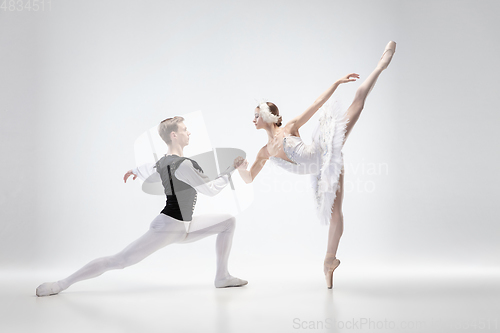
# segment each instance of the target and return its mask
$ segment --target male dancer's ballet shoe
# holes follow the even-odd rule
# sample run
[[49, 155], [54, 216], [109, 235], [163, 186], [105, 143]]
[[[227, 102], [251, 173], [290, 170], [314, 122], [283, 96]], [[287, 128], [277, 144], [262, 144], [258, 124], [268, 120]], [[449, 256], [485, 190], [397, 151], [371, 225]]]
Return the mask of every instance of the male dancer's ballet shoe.
[[59, 284], [58, 282], [46, 282], [48, 283], [44, 283], [38, 287], [37, 287], [36, 291], [36, 295], [40, 297], [43, 296], [48, 296], [55, 295], [62, 291], [63, 290]]
[[324, 265], [324, 272], [325, 274], [326, 282], [328, 289], [332, 289], [333, 283], [333, 273], [336, 268], [340, 265], [340, 260], [338, 259], [333, 255], [327, 254], [325, 258]]
[[225, 279], [217, 280], [216, 279], [214, 283], [216, 288], [236, 287], [239, 287], [248, 284], [248, 281], [234, 277], [231, 276]]
[[[396, 50], [396, 44], [394, 41], [390, 41], [386, 46], [386, 47], [382, 56], [380, 59], [379, 63], [379, 67], [383, 70], [385, 70], [388, 66], [389, 65]], [[385, 54], [389, 51], [392, 51], [387, 55], [388, 56], [384, 58]]]

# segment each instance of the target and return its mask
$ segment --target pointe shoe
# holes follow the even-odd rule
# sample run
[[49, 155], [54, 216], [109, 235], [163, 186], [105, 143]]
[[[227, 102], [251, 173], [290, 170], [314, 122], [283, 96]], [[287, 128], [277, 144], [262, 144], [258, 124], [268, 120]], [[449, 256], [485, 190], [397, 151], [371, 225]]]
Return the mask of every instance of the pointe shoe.
[[[386, 46], [386, 47], [382, 56], [380, 59], [379, 63], [379, 67], [383, 70], [385, 70], [388, 66], [389, 65], [396, 50], [396, 44], [394, 41], [390, 41]], [[392, 51], [390, 55], [389, 55], [384, 59], [385, 54], [389, 51]]]
[[325, 259], [324, 266], [324, 270], [326, 282], [328, 289], [332, 289], [333, 283], [333, 273], [336, 268], [340, 265], [340, 260], [335, 257], [335, 256], [331, 255], [327, 255]]
[[238, 287], [240, 287], [248, 284], [248, 281], [231, 276], [230, 277], [223, 279], [219, 280], [215, 280], [214, 284], [216, 288]]
[[37, 287], [36, 291], [36, 295], [40, 297], [43, 296], [48, 296], [55, 295], [62, 291], [62, 289], [58, 282], [47, 282], [49, 283], [44, 283], [38, 287]]

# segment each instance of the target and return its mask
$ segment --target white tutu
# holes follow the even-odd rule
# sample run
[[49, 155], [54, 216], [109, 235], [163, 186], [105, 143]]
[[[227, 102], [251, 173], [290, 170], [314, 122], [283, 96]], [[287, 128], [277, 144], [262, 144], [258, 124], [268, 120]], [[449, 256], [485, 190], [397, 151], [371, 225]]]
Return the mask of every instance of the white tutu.
[[320, 172], [311, 176], [317, 207], [317, 212], [322, 224], [328, 225], [330, 220], [331, 214], [339, 183], [339, 178], [344, 166], [342, 150], [346, 130], [346, 126], [348, 122], [347, 115], [347, 109], [344, 109], [336, 99], [323, 106], [321, 112], [319, 122], [313, 136], [313, 142], [315, 146], [320, 148], [322, 152], [321, 157], [321, 167]]
[[322, 224], [328, 225], [330, 220], [334, 201], [336, 197], [340, 175], [343, 169], [343, 163], [342, 148], [348, 121], [347, 117], [347, 110], [340, 105], [339, 101], [330, 99], [318, 111], [320, 116], [317, 127], [313, 133], [313, 137], [312, 144], [306, 145], [300, 137], [290, 136], [284, 138], [283, 144], [283, 148], [288, 158], [295, 163], [290, 162], [277, 157], [271, 156], [269, 159], [279, 166], [291, 172], [298, 174], [310, 174], [315, 195], [318, 216]]

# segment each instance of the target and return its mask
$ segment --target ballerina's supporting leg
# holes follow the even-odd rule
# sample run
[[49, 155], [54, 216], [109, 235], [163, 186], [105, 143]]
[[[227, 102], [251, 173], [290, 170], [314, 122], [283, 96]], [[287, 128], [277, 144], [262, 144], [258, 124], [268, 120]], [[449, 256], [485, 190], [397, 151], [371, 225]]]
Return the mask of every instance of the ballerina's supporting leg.
[[324, 263], [324, 271], [328, 288], [332, 288], [333, 278], [333, 273], [340, 263], [340, 261], [336, 257], [337, 250], [339, 245], [340, 239], [343, 233], [344, 225], [343, 221], [342, 204], [344, 193], [344, 172], [343, 169], [339, 177], [339, 185], [332, 212], [330, 222], [328, 237], [327, 251]]
[[343, 170], [339, 177], [339, 186], [337, 191], [337, 195], [335, 199], [330, 221], [328, 237], [327, 254], [331, 254], [336, 257], [336, 255], [340, 239], [343, 233], [344, 226], [343, 221], [342, 205], [344, 193], [344, 174]]
[[344, 139], [344, 143], [358, 119], [364, 107], [365, 102], [368, 95], [373, 88], [378, 78], [382, 71], [386, 69], [392, 59], [396, 47], [396, 43], [391, 41], [387, 45], [385, 51], [382, 56], [376, 68], [360, 86], [357, 90], [353, 101], [347, 111], [347, 117], [349, 121], [346, 127], [346, 131]]

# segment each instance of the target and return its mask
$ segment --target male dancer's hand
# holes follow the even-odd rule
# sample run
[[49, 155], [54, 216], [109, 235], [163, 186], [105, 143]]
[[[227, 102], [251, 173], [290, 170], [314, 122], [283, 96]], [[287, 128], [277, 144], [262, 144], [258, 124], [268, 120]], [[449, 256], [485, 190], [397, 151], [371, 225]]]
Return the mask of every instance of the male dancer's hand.
[[127, 180], [131, 175], [135, 176], [133, 178], [134, 181], [137, 177], [137, 175], [136, 175], [131, 171], [133, 170], [129, 170], [124, 176], [124, 180], [125, 184]]
[[240, 156], [234, 160], [234, 167], [237, 169], [247, 170], [246, 169], [248, 165], [248, 161], [242, 157]]

